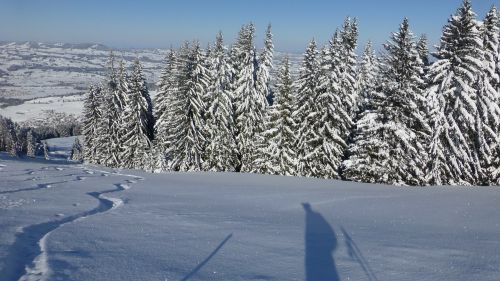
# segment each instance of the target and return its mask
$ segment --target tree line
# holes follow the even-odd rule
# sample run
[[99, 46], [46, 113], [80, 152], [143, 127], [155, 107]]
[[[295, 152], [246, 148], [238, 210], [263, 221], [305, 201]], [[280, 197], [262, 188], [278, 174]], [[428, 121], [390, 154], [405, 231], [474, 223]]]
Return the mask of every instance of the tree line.
[[430, 60], [425, 36], [416, 39], [410, 29], [408, 18], [404, 20], [383, 46], [384, 51], [377, 55], [368, 42], [360, 59], [356, 56], [358, 27], [355, 19], [347, 18], [325, 46], [319, 47], [313, 39], [305, 51], [298, 77], [292, 76], [287, 56], [279, 66], [275, 80], [271, 78], [274, 45], [270, 25], [267, 30], [263, 50], [257, 50], [254, 45], [255, 27], [250, 23], [242, 27], [234, 44], [227, 48], [220, 32], [213, 45], [203, 49], [198, 42], [186, 43], [178, 49], [168, 51], [155, 98], [151, 100], [140, 61], [135, 61], [130, 72], [112, 55], [109, 62], [109, 75], [105, 82], [90, 87], [84, 106], [84, 158], [89, 162], [113, 167], [143, 169], [150, 171], [217, 171], [246, 172], [326, 178], [403, 185], [483, 185], [498, 184], [500, 169], [499, 46], [499, 15], [493, 6], [482, 22], [478, 21], [469, 0], [465, 0], [444, 27], [440, 42]]
[[0, 115], [0, 151], [8, 152], [10, 156], [18, 157], [24, 155], [31, 157], [44, 154], [43, 140], [53, 138], [66, 137], [80, 135], [81, 123], [79, 119], [72, 115], [68, 115], [64, 113], [59, 113], [52, 111], [48, 111], [39, 119], [18, 123], [13, 121], [9, 118]]

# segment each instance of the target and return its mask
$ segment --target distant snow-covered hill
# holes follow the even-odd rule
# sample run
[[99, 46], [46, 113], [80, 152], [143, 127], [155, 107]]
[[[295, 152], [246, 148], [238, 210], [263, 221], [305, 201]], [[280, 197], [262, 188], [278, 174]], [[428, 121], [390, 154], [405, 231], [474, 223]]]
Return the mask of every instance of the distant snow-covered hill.
[[[51, 44], [45, 43], [27, 42], [21, 43], [11, 42], [9, 43], [0, 43], [0, 98], [4, 98], [4, 103], [8, 103], [8, 99], [16, 99], [27, 100], [42, 97], [81, 94], [85, 92], [89, 84], [100, 81], [106, 73], [106, 65], [111, 49], [101, 44], [67, 44], [59, 43]], [[145, 74], [150, 83], [156, 81], [161, 68], [163, 59], [166, 51], [155, 49], [145, 50], [117, 50], [117, 56], [122, 57], [129, 63], [138, 56], [144, 66]]]
[[[40, 112], [48, 110], [77, 114], [81, 113], [83, 95], [91, 83], [102, 81], [106, 74], [106, 67], [111, 48], [101, 44], [89, 43], [74, 44], [66, 43], [12, 42], [0, 42], [0, 114], [19, 121], [24, 121], [39, 116]], [[138, 57], [143, 65], [145, 74], [151, 90], [154, 90], [154, 85], [157, 81], [164, 65], [164, 60], [167, 50], [161, 49], [121, 49], [115, 51], [117, 57], [122, 58], [130, 65], [133, 60]], [[289, 54], [293, 69], [297, 71], [301, 58], [301, 54]], [[276, 51], [274, 66], [278, 65], [285, 54]]]

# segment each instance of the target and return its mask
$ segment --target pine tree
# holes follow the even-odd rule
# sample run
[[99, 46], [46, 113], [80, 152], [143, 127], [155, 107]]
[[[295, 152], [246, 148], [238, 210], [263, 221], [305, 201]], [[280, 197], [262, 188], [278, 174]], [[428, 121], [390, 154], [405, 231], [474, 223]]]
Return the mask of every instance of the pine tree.
[[126, 133], [122, 125], [123, 115], [127, 101], [126, 98], [129, 90], [127, 73], [125, 69], [125, 64], [122, 59], [119, 64], [118, 73], [114, 68], [110, 68], [109, 72], [108, 85], [105, 102], [104, 105], [107, 106], [106, 112], [102, 114], [108, 120], [107, 125], [109, 126], [108, 137], [108, 157], [105, 161], [106, 165], [113, 167], [119, 167], [121, 162], [122, 162], [120, 158], [123, 147], [123, 137]]
[[202, 170], [206, 137], [205, 126], [203, 117], [205, 105], [203, 99], [208, 87], [208, 77], [207, 70], [204, 66], [203, 56], [200, 48], [199, 43], [195, 43], [191, 51], [187, 45], [181, 52], [180, 61], [182, 65], [180, 72], [178, 94], [173, 105], [173, 120], [175, 120], [172, 132], [169, 135], [169, 141], [170, 145], [169, 152], [172, 158], [171, 169], [178, 171], [197, 171]]
[[169, 147], [168, 137], [173, 129], [173, 123], [174, 123], [172, 110], [175, 100], [175, 94], [178, 90], [177, 86], [178, 70], [178, 61], [176, 53], [172, 50], [170, 50], [166, 59], [166, 65], [161, 75], [158, 85], [158, 92], [155, 98], [154, 106], [155, 108], [154, 112], [156, 121], [155, 124], [155, 142], [154, 149], [155, 169], [162, 171], [168, 170], [168, 161], [166, 153]]
[[232, 74], [232, 70], [226, 58], [226, 50], [223, 41], [222, 33], [219, 33], [216, 39], [215, 47], [212, 51], [213, 62], [211, 70], [213, 77], [209, 92], [211, 92], [212, 97], [208, 106], [206, 126], [207, 128], [207, 140], [205, 169], [213, 171], [235, 171], [238, 165], [237, 149], [234, 128], [235, 124], [234, 117], [233, 104], [230, 89]]
[[373, 49], [370, 40], [366, 45], [364, 50], [358, 70], [358, 82], [357, 88], [359, 93], [358, 98], [357, 106], [359, 111], [362, 112], [368, 109], [368, 105], [371, 99], [370, 94], [374, 91], [376, 83], [377, 67], [377, 58]]
[[273, 36], [271, 30], [271, 25], [269, 24], [267, 28], [266, 34], [266, 38], [264, 44], [264, 48], [258, 59], [258, 63], [257, 80], [256, 84], [257, 88], [257, 92], [265, 97], [267, 102], [267, 97], [271, 94], [270, 83], [270, 73], [272, 69], [273, 54], [274, 48], [273, 41]]
[[421, 77], [423, 70], [423, 65], [417, 50], [406, 18], [401, 25], [399, 31], [393, 34], [390, 41], [384, 45], [386, 53], [380, 68], [381, 80], [373, 101], [373, 109], [366, 112], [358, 122], [358, 126], [353, 145], [351, 145], [350, 152], [351, 156], [349, 160], [345, 161], [345, 176], [351, 180], [406, 185], [414, 185], [423, 183], [426, 160], [424, 150], [429, 132], [426, 116], [425, 99], [423, 94]]
[[424, 70], [430, 65], [429, 57], [429, 53], [427, 40], [427, 36], [424, 34], [422, 34], [418, 40], [417, 45], [417, 51], [424, 66], [425, 67]]
[[243, 27], [236, 45], [236, 52], [238, 60], [235, 70], [239, 72], [235, 76], [234, 96], [236, 103], [236, 123], [237, 133], [236, 137], [240, 159], [241, 166], [240, 171], [245, 172], [251, 172], [256, 170], [256, 160], [258, 156], [259, 139], [259, 135], [263, 130], [267, 100], [257, 89], [256, 75], [257, 67], [257, 60], [253, 43], [255, 29], [251, 23], [249, 26]]
[[153, 133], [154, 121], [152, 113], [152, 106], [141, 64], [137, 58], [134, 63], [132, 73], [128, 81], [129, 89], [126, 99], [126, 104], [123, 117], [123, 129], [126, 132], [123, 137], [123, 150], [120, 156], [121, 162], [121, 166], [125, 168], [142, 168], [152, 160], [147, 158], [151, 146], [151, 142], [153, 138]]
[[100, 86], [91, 85], [88, 93], [84, 102], [83, 109], [83, 126], [82, 130], [84, 137], [84, 159], [90, 163], [98, 163], [97, 156], [98, 147], [99, 143], [97, 141], [99, 134], [99, 126], [101, 117], [101, 113], [99, 109], [101, 98], [101, 90], [102, 90]]
[[268, 145], [263, 135], [266, 129], [264, 125], [269, 118], [268, 113], [269, 104], [268, 101], [271, 97], [272, 93], [270, 82], [271, 79], [270, 74], [273, 66], [272, 64], [274, 47], [272, 40], [273, 36], [271, 30], [271, 26], [269, 23], [266, 33], [266, 38], [264, 44], [264, 49], [259, 56], [258, 61], [258, 66], [256, 76], [256, 91], [259, 101], [263, 101], [262, 118], [262, 126], [257, 127], [255, 145], [256, 147], [251, 172], [265, 173], [266, 152]]
[[480, 176], [480, 183], [485, 184], [498, 183], [500, 168], [500, 148], [498, 145], [499, 140], [500, 112], [499, 104], [500, 102], [500, 94], [498, 86], [500, 82], [499, 59], [499, 35], [500, 29], [498, 26], [499, 20], [496, 8], [493, 6], [487, 14], [482, 26], [482, 32], [484, 56], [484, 61], [482, 70], [477, 87], [478, 91], [477, 108], [477, 124], [479, 156], [482, 172]]
[[95, 163], [117, 168], [121, 162], [120, 158], [122, 145], [122, 138], [123, 130], [121, 122], [126, 100], [127, 90], [127, 76], [123, 61], [120, 62], [120, 67], [118, 71], [115, 66], [116, 60], [112, 51], [108, 63], [108, 74], [104, 83], [105, 87], [101, 86], [100, 94], [98, 102], [99, 120], [97, 126], [98, 133], [94, 139], [95, 145]]
[[290, 72], [290, 62], [286, 55], [282, 62], [278, 75], [276, 85], [275, 101], [271, 109], [270, 120], [267, 124], [267, 129], [263, 136], [267, 145], [264, 153], [265, 159], [265, 164], [263, 168], [263, 172], [271, 174], [291, 176], [296, 174], [297, 158], [295, 148], [296, 139], [295, 132], [295, 123], [292, 116], [294, 104], [293, 86], [292, 79]]
[[310, 132], [312, 137], [309, 143], [313, 151], [306, 157], [311, 174], [309, 176], [328, 178], [339, 178], [339, 169], [346, 147], [346, 140], [351, 123], [350, 111], [352, 107], [351, 98], [354, 94], [346, 91], [342, 88], [340, 78], [343, 72], [342, 61], [343, 60], [342, 39], [340, 33], [336, 31], [328, 46], [323, 49], [321, 57], [321, 70], [319, 74], [319, 86], [313, 109], [311, 113], [314, 117], [309, 119]]
[[70, 158], [70, 159], [74, 161], [83, 161], [83, 150], [80, 142], [78, 137], [76, 137], [72, 147]]
[[[340, 92], [338, 94], [343, 102], [342, 106], [349, 114], [352, 119], [357, 111], [356, 106], [357, 95], [358, 93], [356, 86], [357, 86], [357, 75], [356, 71], [357, 61], [357, 57], [356, 52], [358, 36], [358, 27], [356, 19], [352, 19], [348, 17], [344, 22], [342, 30], [340, 32], [340, 36], [341, 42], [336, 51], [340, 54], [340, 60], [336, 69], [338, 72], [337, 76], [339, 80]], [[345, 121], [345, 125], [350, 122]]]
[[481, 170], [476, 144], [478, 132], [476, 123], [477, 115], [477, 92], [473, 86], [478, 80], [478, 75], [482, 70], [482, 59], [483, 55], [482, 44], [477, 22], [469, 0], [464, 0], [463, 4], [458, 10], [455, 16], [451, 17], [443, 30], [443, 34], [435, 56], [437, 60], [431, 67], [429, 71], [429, 81], [431, 85], [429, 89], [428, 97], [433, 107], [431, 117], [433, 134], [429, 148], [430, 154], [430, 161], [428, 174], [430, 183], [438, 185], [445, 184], [451, 184], [472, 185], [478, 182]]
[[30, 129], [27, 133], [26, 141], [27, 147], [26, 152], [27, 150], [27, 156], [33, 158], [36, 156], [36, 143], [34, 135], [33, 136], [33, 131]]
[[113, 159], [113, 148], [112, 144], [113, 134], [111, 133], [111, 129], [112, 123], [116, 121], [113, 117], [114, 116], [112, 106], [113, 108], [113, 95], [110, 91], [108, 87], [101, 87], [101, 89], [98, 104], [98, 109], [99, 115], [97, 127], [97, 132], [95, 140], [95, 152], [96, 164], [99, 164], [109, 166], [114, 166], [118, 162]]
[[47, 141], [44, 141], [42, 142], [44, 155], [45, 160], [50, 160], [49, 149]]
[[309, 162], [311, 156], [314, 152], [314, 148], [313, 144], [318, 137], [311, 126], [312, 123], [316, 117], [316, 98], [319, 88], [319, 75], [320, 67], [316, 43], [313, 39], [309, 44], [305, 52], [299, 76], [295, 86], [297, 94], [293, 117], [297, 125], [297, 133], [298, 137], [297, 144], [297, 152], [298, 162], [297, 173], [298, 175], [310, 177], [317, 173], [312, 168]]
[[300, 172], [306, 176], [312, 176], [326, 178], [340, 178], [340, 167], [346, 153], [348, 140], [353, 123], [352, 118], [355, 112], [356, 92], [356, 57], [355, 50], [357, 43], [357, 26], [356, 21], [347, 18], [341, 31], [336, 31], [328, 46], [323, 49], [321, 55], [321, 69], [318, 75], [319, 83], [306, 119], [305, 125], [307, 134], [306, 141], [308, 153], [304, 153], [300, 160], [306, 165], [301, 165], [300, 168], [306, 168]]

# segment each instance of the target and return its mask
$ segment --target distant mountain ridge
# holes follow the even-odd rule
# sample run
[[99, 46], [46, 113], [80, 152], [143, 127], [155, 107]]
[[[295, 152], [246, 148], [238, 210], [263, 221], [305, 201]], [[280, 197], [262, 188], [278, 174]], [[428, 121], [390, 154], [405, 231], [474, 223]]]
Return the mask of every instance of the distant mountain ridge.
[[23, 45], [32, 49], [45, 48], [52, 48], [73, 49], [90, 49], [107, 51], [113, 49], [103, 44], [97, 43], [49, 43], [45, 42], [27, 41], [14, 42], [4, 41], [0, 41], [0, 46], [11, 45], [11, 46], [18, 45], [16, 46]]

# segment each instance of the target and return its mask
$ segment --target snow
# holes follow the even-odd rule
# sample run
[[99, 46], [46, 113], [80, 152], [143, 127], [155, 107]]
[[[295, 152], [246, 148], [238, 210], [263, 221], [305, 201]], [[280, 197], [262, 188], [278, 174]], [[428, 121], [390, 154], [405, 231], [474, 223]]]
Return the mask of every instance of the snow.
[[[15, 159], [0, 153], [0, 275], [2, 280], [137, 280], [447, 280], [497, 280], [500, 273], [500, 222], [500, 189], [492, 187], [428, 187], [406, 188], [315, 179], [230, 173], [176, 173], [152, 174], [136, 171], [122, 171], [68, 162], [61, 160]], [[49, 146], [70, 147], [71, 139], [49, 140]]]
[[[49, 149], [49, 157], [52, 159], [69, 159], [71, 155], [71, 150], [75, 141], [76, 136], [71, 136], [73, 137], [56, 138], [44, 140], [47, 142]], [[61, 169], [63, 168], [57, 167], [55, 168], [57, 169]]]
[[23, 122], [29, 120], [36, 120], [44, 117], [44, 112], [53, 111], [62, 113], [80, 115], [83, 107], [83, 96], [79, 95], [80, 96], [51, 97], [47, 97], [30, 100], [18, 105], [6, 107], [1, 109], [1, 115], [9, 118], [16, 122]]

